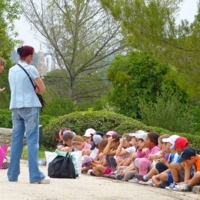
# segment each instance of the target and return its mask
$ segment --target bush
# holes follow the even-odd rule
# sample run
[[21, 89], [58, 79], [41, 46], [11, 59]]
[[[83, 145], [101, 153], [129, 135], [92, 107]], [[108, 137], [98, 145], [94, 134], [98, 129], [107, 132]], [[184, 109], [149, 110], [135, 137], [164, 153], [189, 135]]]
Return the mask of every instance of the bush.
[[67, 114], [73, 112], [75, 107], [75, 103], [71, 99], [65, 98], [55, 97], [57, 98], [54, 98], [49, 102], [46, 104], [42, 111], [41, 115], [60, 116], [62, 116]]
[[171, 91], [168, 89], [163, 89], [162, 92], [155, 97], [156, 101], [157, 102], [148, 102], [144, 100], [140, 100], [139, 106], [140, 108], [140, 113], [142, 120], [142, 122], [148, 125], [164, 128], [173, 132], [192, 132], [197, 129], [196, 128], [195, 119], [192, 113], [192, 109], [188, 105], [181, 102], [181, 98], [179, 94], [177, 92]]
[[[12, 119], [11, 112], [12, 114], [11, 110], [5, 109], [1, 109], [0, 112], [1, 113], [0, 118], [0, 127], [7, 128], [12, 128]], [[42, 127], [46, 127], [53, 118], [54, 120], [54, 117], [47, 115], [40, 115], [40, 124], [44, 126]]]
[[171, 134], [169, 135], [175, 134], [187, 137], [194, 148], [200, 149], [200, 136], [195, 136], [191, 134], [187, 133], [174, 133], [164, 129], [155, 127], [148, 126], [138, 121], [128, 117], [118, 114], [110, 112], [100, 111], [90, 111], [86, 112], [75, 112], [55, 119], [51, 120], [48, 126], [44, 130], [44, 135], [43, 145], [47, 148], [55, 148], [55, 144], [52, 140], [52, 136], [54, 132], [64, 127], [68, 127], [72, 129], [77, 134], [82, 136], [87, 128], [93, 128], [98, 131], [101, 131], [105, 133], [109, 130], [113, 130], [120, 134], [128, 133], [133, 132], [139, 129], [142, 129], [149, 132], [151, 131], [155, 131], [161, 134]]
[[11, 110], [5, 109], [1, 109], [0, 112], [1, 113], [0, 116], [0, 127], [7, 128], [12, 128], [12, 123]]

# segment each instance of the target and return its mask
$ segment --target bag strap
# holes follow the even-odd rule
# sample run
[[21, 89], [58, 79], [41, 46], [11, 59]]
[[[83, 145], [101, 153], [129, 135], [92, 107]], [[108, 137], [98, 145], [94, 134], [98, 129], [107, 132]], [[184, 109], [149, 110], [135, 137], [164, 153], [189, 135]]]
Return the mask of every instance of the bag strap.
[[30, 82], [31, 82], [34, 89], [35, 91], [35, 87], [31, 78], [27, 71], [23, 68], [25, 67], [22, 67], [18, 62], [18, 66], [23, 69], [23, 70], [27, 75], [29, 78]]

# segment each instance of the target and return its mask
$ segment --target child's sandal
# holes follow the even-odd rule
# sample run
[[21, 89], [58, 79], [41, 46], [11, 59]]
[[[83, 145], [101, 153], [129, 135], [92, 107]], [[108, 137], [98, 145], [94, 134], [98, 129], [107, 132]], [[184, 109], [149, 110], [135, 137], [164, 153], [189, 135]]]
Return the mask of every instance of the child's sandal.
[[9, 162], [5, 162], [3, 163], [1, 168], [4, 169], [8, 169], [9, 165]]

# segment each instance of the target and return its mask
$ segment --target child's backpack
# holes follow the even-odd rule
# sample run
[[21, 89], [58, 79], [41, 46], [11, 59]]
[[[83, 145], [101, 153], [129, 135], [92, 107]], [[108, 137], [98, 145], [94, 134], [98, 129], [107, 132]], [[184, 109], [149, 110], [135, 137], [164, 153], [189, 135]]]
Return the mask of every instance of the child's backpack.
[[75, 172], [75, 168], [72, 159], [72, 157], [69, 152], [65, 155], [67, 156], [61, 156], [59, 155], [50, 162], [48, 168], [48, 176], [52, 178], [76, 178], [77, 176]]

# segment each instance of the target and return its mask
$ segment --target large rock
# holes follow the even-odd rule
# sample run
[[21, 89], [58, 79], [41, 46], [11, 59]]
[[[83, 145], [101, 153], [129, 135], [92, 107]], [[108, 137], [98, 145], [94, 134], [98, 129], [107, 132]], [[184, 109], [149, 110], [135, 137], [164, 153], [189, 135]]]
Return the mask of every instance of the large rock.
[[[12, 131], [12, 129], [8, 128], [0, 128], [0, 145], [5, 144], [9, 146], [11, 145]], [[26, 144], [26, 140], [24, 137], [24, 144]]]
[[12, 133], [12, 129], [4, 128], [0, 128], [0, 145], [5, 144], [9, 146], [10, 146], [11, 142]]

